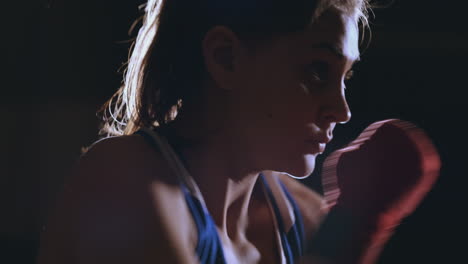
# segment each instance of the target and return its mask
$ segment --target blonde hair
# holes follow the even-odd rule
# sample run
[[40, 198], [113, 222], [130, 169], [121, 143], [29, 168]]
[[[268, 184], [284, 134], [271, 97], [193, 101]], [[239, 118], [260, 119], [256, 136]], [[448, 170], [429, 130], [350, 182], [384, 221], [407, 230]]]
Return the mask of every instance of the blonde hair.
[[[204, 68], [200, 45], [204, 35], [211, 26], [222, 24], [227, 26], [240, 35], [244, 33], [254, 38], [259, 38], [280, 33], [301, 30], [317, 19], [324, 11], [332, 7], [354, 16], [363, 29], [368, 29], [368, 14], [370, 7], [368, 0], [297, 0], [288, 2], [286, 7], [283, 0], [232, 0], [214, 1], [178, 0], [150, 0], [143, 6], [145, 12], [142, 18], [142, 25], [132, 46], [124, 75], [122, 86], [103, 106], [100, 112], [103, 120], [100, 134], [105, 136], [130, 135], [142, 127], [154, 127], [164, 125], [173, 120], [185, 101], [192, 99], [197, 92], [196, 88], [204, 72]], [[264, 5], [268, 4], [268, 8], [248, 4], [251, 17], [242, 4], [246, 1], [257, 1]], [[241, 10], [236, 15], [235, 10]]]

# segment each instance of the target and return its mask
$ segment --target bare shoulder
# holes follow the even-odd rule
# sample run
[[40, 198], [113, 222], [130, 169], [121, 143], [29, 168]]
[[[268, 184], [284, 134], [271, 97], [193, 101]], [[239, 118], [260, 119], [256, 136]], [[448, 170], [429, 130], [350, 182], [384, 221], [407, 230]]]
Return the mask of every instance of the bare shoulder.
[[291, 177], [286, 174], [275, 172], [278, 176], [281, 181], [287, 188], [295, 200], [299, 208], [303, 218], [306, 236], [308, 239], [318, 229], [327, 211], [325, 209], [326, 202], [320, 194], [303, 184], [298, 180]]
[[42, 235], [39, 263], [155, 263], [168, 261], [172, 263], [194, 263], [189, 248], [194, 246], [195, 229], [183, 195], [174, 176], [160, 153], [138, 135], [132, 135], [105, 139], [93, 144], [87, 152], [80, 158], [59, 199], [55, 212], [51, 216]]

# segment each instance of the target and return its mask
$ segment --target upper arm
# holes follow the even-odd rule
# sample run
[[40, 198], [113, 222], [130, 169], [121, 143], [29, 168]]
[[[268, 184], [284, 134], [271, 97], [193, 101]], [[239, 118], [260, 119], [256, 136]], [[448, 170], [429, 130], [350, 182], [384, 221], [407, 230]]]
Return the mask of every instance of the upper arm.
[[305, 230], [305, 235], [308, 241], [314, 233], [319, 227], [325, 215], [327, 214], [326, 203], [322, 196], [318, 193], [303, 184], [297, 180], [287, 175], [282, 173], [278, 173], [278, 177], [292, 195], [298, 206], [302, 216]]
[[[105, 140], [95, 145], [81, 158], [77, 167], [62, 195], [55, 214], [48, 223], [41, 245], [40, 256], [40, 263], [163, 263], [194, 263], [193, 248], [191, 236], [193, 230], [183, 197], [171, 180], [170, 173], [162, 158], [139, 137], [133, 136]], [[179, 210], [172, 210], [175, 206]], [[160, 175], [170, 175], [165, 177]]]

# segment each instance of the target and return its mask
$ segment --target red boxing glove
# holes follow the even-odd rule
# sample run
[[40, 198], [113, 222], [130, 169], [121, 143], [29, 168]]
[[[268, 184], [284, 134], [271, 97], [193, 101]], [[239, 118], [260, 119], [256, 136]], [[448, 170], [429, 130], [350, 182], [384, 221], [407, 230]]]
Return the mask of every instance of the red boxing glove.
[[390, 119], [373, 123], [362, 132], [360, 136], [346, 147], [333, 152], [324, 162], [322, 179], [324, 191], [324, 197], [330, 206], [338, 205], [347, 210], [360, 219], [369, 219], [369, 221], [376, 221], [380, 228], [390, 228], [399, 223], [401, 219], [411, 213], [418, 205], [432, 187], [439, 174], [440, 164], [440, 158], [435, 148], [424, 131], [409, 122], [396, 119]]

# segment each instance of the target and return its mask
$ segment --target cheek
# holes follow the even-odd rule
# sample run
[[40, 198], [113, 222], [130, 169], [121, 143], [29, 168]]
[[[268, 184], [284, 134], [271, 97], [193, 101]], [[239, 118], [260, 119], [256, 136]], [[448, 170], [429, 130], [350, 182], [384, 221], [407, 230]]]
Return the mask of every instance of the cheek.
[[262, 118], [271, 118], [274, 113], [272, 111], [274, 106], [281, 102], [281, 95], [284, 94], [284, 81], [277, 76], [282, 76], [278, 69], [271, 67], [267, 67], [264, 65], [252, 65], [247, 73], [243, 75], [239, 83], [239, 93], [236, 93], [242, 108], [257, 119]]
[[299, 81], [292, 78], [288, 78], [278, 79], [272, 78], [272, 85], [271, 83], [272, 91], [268, 98], [269, 104], [267, 108], [269, 111], [269, 117], [283, 123], [285, 127], [287, 125], [291, 128], [304, 125], [310, 117], [313, 111], [314, 105], [312, 97], [304, 93], [304, 92], [299, 85]]
[[295, 72], [293, 67], [288, 65], [286, 62], [280, 64], [281, 59], [266, 60], [261, 63], [257, 62], [247, 65], [239, 82], [240, 91], [236, 96], [239, 101], [236, 105], [242, 114], [242, 119], [248, 122], [249, 126], [255, 127], [258, 133], [274, 129], [277, 136], [293, 135], [303, 132], [305, 126], [313, 119], [314, 104], [312, 96], [306, 94], [300, 85], [300, 78], [299, 74]]
[[246, 97], [243, 104], [244, 117], [247, 121], [242, 124], [247, 141], [257, 157], [264, 159], [261, 163], [278, 170], [286, 172], [298, 177], [308, 176], [313, 171], [315, 164], [315, 157], [306, 154], [303, 144], [307, 130], [307, 125], [310, 121], [310, 117], [313, 110], [313, 104], [310, 104], [312, 100], [308, 97], [296, 86], [298, 81], [284, 73], [272, 70], [271, 72], [265, 71], [259, 71], [252, 75], [245, 84], [246, 91], [245, 92]]

